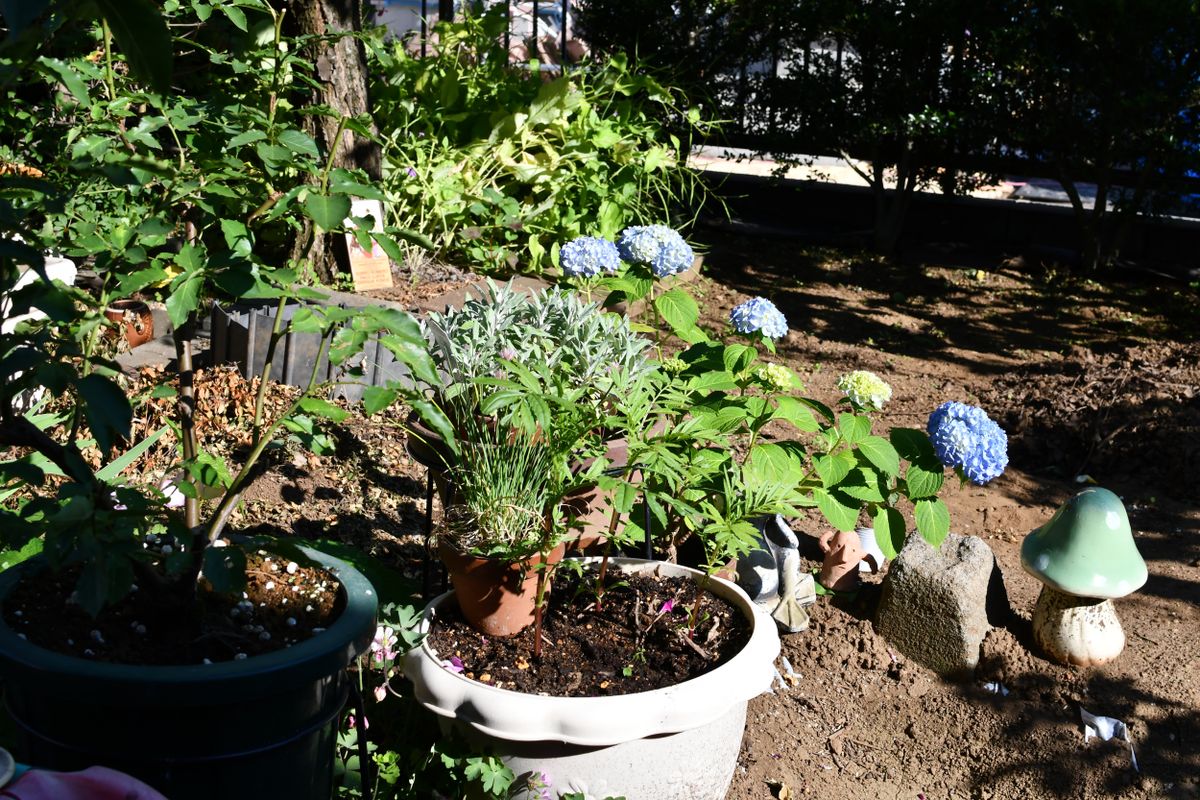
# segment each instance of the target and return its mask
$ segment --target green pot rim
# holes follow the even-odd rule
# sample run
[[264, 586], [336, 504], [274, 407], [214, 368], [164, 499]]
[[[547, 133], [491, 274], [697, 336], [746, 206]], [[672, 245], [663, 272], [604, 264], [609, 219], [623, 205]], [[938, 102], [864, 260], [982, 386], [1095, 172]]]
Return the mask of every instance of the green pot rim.
[[[159, 705], [167, 695], [174, 704], [202, 705], [217, 701], [224, 702], [289, 688], [338, 673], [367, 649], [374, 636], [378, 606], [377, 594], [368, 579], [345, 561], [304, 546], [299, 547], [308, 556], [332, 572], [341, 584], [347, 601], [341, 616], [321, 634], [287, 648], [241, 660], [207, 664], [169, 665], [135, 665], [99, 662], [51, 651], [22, 639], [0, 618], [0, 679], [11, 680], [33, 679], [59, 693], [78, 692], [94, 700], [96, 691], [111, 693], [114, 702], [126, 702], [137, 705]], [[39, 568], [40, 556], [0, 572], [0, 605], [27, 570]]]

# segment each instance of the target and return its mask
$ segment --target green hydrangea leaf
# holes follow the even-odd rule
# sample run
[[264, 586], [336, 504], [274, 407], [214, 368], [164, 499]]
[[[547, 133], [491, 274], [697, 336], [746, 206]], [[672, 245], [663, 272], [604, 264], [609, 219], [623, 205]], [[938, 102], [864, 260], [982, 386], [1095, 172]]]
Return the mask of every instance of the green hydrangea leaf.
[[914, 504], [914, 514], [918, 530], [926, 541], [935, 548], [939, 547], [949, 531], [950, 516], [948, 508], [939, 498], [917, 500]]

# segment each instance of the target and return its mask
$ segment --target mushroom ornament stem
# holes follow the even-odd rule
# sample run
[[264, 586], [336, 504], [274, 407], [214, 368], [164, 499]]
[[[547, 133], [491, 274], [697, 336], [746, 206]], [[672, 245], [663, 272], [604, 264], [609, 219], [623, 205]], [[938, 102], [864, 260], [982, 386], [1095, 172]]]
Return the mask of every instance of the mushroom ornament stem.
[[1061, 663], [1087, 667], [1104, 664], [1116, 658], [1123, 651], [1126, 639], [1111, 599], [1079, 597], [1061, 592], [1047, 585], [1040, 592], [1033, 614], [1033, 632], [1036, 643], [1048, 656]]

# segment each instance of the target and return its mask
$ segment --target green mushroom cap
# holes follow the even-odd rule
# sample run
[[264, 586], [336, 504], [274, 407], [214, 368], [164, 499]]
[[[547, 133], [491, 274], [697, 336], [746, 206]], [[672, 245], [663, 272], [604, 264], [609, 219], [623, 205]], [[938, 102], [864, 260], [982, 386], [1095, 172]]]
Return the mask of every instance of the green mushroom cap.
[[1106, 599], [1123, 597], [1139, 589], [1147, 581], [1147, 568], [1137, 549], [1124, 505], [1114, 493], [1103, 488], [1093, 487], [1084, 490], [1066, 502], [1045, 525], [1026, 536], [1021, 549], [1022, 567], [1045, 584], [1059, 591], [1075, 596]]

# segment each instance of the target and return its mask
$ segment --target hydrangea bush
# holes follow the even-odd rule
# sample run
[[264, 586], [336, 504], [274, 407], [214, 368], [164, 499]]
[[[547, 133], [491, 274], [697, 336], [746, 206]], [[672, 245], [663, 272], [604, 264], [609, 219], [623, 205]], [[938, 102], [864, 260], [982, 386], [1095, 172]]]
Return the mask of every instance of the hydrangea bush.
[[[656, 282], [683, 265], [683, 256], [668, 264], [677, 236], [660, 225], [626, 229], [617, 248], [630, 267], [602, 283], [634, 300], [649, 296], [652, 307], [680, 341], [677, 352], [659, 352], [658, 367], [627, 388], [609, 425], [630, 431], [630, 458], [624, 474], [612, 479], [620, 513], [629, 515], [625, 533], [636, 540], [646, 536], [645, 519], [668, 551], [692, 534], [703, 542], [710, 569], [756, 546], [755, 517], [776, 513], [797, 516], [805, 506], [815, 508], [829, 524], [847, 531], [868, 520], [875, 527], [882, 551], [891, 558], [902, 546], [908, 528], [900, 508], [908, 503], [920, 534], [937, 546], [949, 530], [949, 510], [937, 496], [944, 484], [945, 466], [953, 466], [969, 479], [984, 483], [1000, 473], [1006, 463], [1002, 431], [972, 414], [943, 413], [946, 427], [930, 425], [929, 432], [899, 427], [875, 434], [873, 417], [892, 397], [892, 388], [872, 371], [854, 370], [836, 382], [842, 397], [834, 407], [800, 395], [801, 382], [785, 365], [762, 362], [760, 349], [772, 352], [788, 332], [788, 320], [770, 298], [756, 297], [737, 305], [730, 314], [730, 328], [742, 341], [720, 342], [699, 326], [699, 307], [681, 286], [656, 293]], [[955, 442], [956, 449], [942, 446], [943, 439]], [[770, 440], [761, 434], [772, 425]]]

